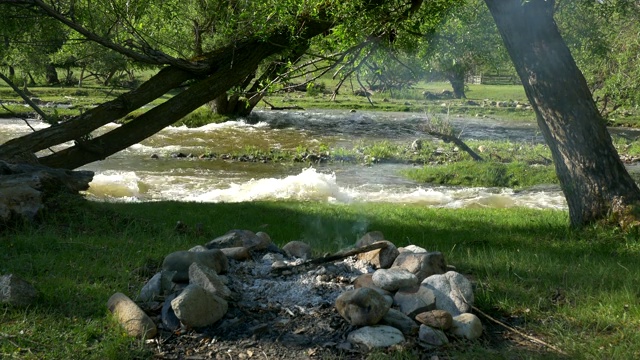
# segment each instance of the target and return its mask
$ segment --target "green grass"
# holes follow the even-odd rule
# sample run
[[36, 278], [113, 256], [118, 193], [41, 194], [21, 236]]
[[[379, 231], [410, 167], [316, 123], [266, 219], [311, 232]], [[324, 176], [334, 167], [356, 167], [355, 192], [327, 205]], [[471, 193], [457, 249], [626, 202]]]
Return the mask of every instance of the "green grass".
[[[606, 228], [593, 227], [579, 232], [568, 230], [567, 212], [518, 209], [435, 209], [409, 205], [373, 204], [336, 205], [304, 202], [265, 202], [230, 204], [212, 204], [157, 202], [134, 204], [112, 204], [100, 203], [70, 204], [66, 211], [50, 213], [42, 223], [3, 230], [0, 236], [0, 273], [14, 273], [33, 283], [41, 293], [37, 303], [23, 310], [0, 305], [0, 357], [28, 359], [121, 359], [150, 358], [142, 343], [127, 337], [108, 315], [105, 302], [115, 291], [135, 296], [150, 273], [142, 270], [147, 265], [157, 265], [167, 253], [201, 244], [234, 228], [266, 231], [278, 245], [294, 240], [305, 240], [313, 245], [317, 254], [350, 246], [360, 236], [365, 223], [368, 230], [379, 230], [398, 246], [413, 244], [444, 253], [448, 262], [473, 279], [476, 285], [476, 305], [485, 312], [558, 347], [569, 354], [568, 358], [599, 359], [630, 359], [640, 357], [640, 309], [637, 281], [640, 276], [637, 260], [640, 253], [638, 234], [627, 234]], [[475, 342], [455, 343], [438, 351], [442, 358], [471, 359], [480, 357], [502, 359], [557, 358], [557, 354], [547, 349], [519, 345], [507, 339], [497, 343], [484, 338]], [[176, 234], [173, 229], [178, 219], [190, 225], [205, 223], [204, 233]], [[391, 359], [413, 359], [417, 354], [392, 352]]]
[[481, 162], [466, 160], [447, 164], [405, 170], [404, 174], [409, 178], [420, 182], [452, 186], [463, 185], [468, 186], [520, 188], [543, 184], [557, 184], [558, 180], [555, 173], [555, 168], [551, 165], [539, 165], [534, 167], [522, 162], [501, 163], [493, 161]]

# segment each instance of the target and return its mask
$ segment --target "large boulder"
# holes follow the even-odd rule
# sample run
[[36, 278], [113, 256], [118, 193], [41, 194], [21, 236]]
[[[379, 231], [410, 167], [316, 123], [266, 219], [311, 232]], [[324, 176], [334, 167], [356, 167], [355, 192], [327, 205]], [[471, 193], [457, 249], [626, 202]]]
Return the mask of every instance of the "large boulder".
[[221, 319], [226, 313], [228, 309], [228, 304], [224, 299], [212, 294], [200, 286], [195, 284], [190, 284], [174, 299], [171, 302], [171, 306], [181, 323], [189, 327], [202, 327], [210, 325]]
[[433, 275], [427, 278], [422, 282], [420, 287], [431, 290], [435, 296], [436, 300], [436, 308], [442, 310], [449, 312], [453, 317], [470, 311], [474, 301], [474, 296], [471, 282], [461, 274], [454, 271], [450, 271], [444, 274]]

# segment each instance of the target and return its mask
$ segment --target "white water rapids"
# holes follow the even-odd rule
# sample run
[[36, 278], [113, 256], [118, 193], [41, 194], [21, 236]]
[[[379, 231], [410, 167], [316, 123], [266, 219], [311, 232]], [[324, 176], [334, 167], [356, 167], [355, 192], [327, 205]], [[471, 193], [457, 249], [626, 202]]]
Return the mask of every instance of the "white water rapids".
[[[109, 201], [154, 201], [167, 200], [209, 202], [237, 202], [267, 200], [297, 200], [342, 203], [365, 202], [382, 202], [452, 208], [475, 207], [507, 208], [512, 207], [524, 207], [540, 209], [567, 209], [561, 190], [555, 186], [546, 186], [521, 191], [505, 188], [472, 188], [433, 186], [415, 183], [400, 176], [397, 172], [412, 165], [389, 164], [363, 165], [340, 163], [314, 166], [233, 162], [192, 158], [174, 159], [170, 154], [177, 152], [199, 154], [209, 151], [223, 153], [252, 144], [274, 148], [290, 149], [322, 143], [338, 146], [364, 141], [387, 139], [410, 144], [413, 139], [426, 136], [419, 129], [420, 117], [409, 114], [350, 113], [346, 111], [295, 112], [291, 113], [258, 111], [258, 118], [249, 123], [242, 120], [204, 126], [200, 128], [170, 127], [148, 139], [102, 161], [86, 165], [82, 168], [96, 172], [87, 194], [90, 199]], [[23, 121], [15, 119], [2, 119], [0, 123], [0, 143], [31, 131]], [[483, 125], [478, 120], [471, 132], [486, 128], [488, 139], [494, 131], [508, 137], [510, 125], [488, 121]], [[524, 137], [536, 137], [535, 126], [526, 124], [513, 127], [515, 133], [522, 132]], [[38, 130], [48, 125], [32, 120], [31, 125]], [[118, 126], [111, 123], [105, 130]], [[151, 159], [152, 154], [158, 155], [160, 159]]]

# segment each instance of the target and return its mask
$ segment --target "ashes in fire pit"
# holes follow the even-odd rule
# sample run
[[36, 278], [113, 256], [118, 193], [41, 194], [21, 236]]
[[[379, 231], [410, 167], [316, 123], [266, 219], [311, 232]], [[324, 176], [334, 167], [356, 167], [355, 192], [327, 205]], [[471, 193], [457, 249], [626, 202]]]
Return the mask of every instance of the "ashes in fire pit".
[[349, 250], [321, 258], [309, 259], [311, 251], [308, 245], [298, 241], [289, 243], [281, 249], [274, 245], [267, 233], [244, 230], [232, 230], [206, 244], [167, 255], [159, 272], [144, 285], [135, 303], [119, 292], [108, 301], [108, 307], [131, 335], [145, 338], [156, 357], [165, 359], [252, 358], [296, 359], [339, 355], [345, 358], [360, 358], [362, 353], [377, 348], [406, 345], [426, 352], [457, 338], [477, 339], [482, 333], [482, 325], [477, 317], [469, 312], [473, 303], [472, 284], [462, 275], [449, 269], [441, 252], [431, 252], [416, 246], [397, 248], [379, 232], [368, 232]]

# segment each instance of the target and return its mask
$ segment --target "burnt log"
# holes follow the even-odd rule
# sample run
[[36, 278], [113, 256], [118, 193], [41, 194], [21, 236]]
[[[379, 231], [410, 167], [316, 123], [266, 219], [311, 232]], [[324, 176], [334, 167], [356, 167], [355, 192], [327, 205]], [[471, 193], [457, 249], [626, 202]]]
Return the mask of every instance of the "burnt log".
[[87, 190], [94, 174], [90, 171], [73, 171], [61, 169], [54, 169], [39, 165], [25, 164], [16, 164], [0, 161], [0, 224], [5, 225], [11, 222], [23, 220], [31, 221], [48, 209], [62, 196], [81, 197], [80, 191]]

